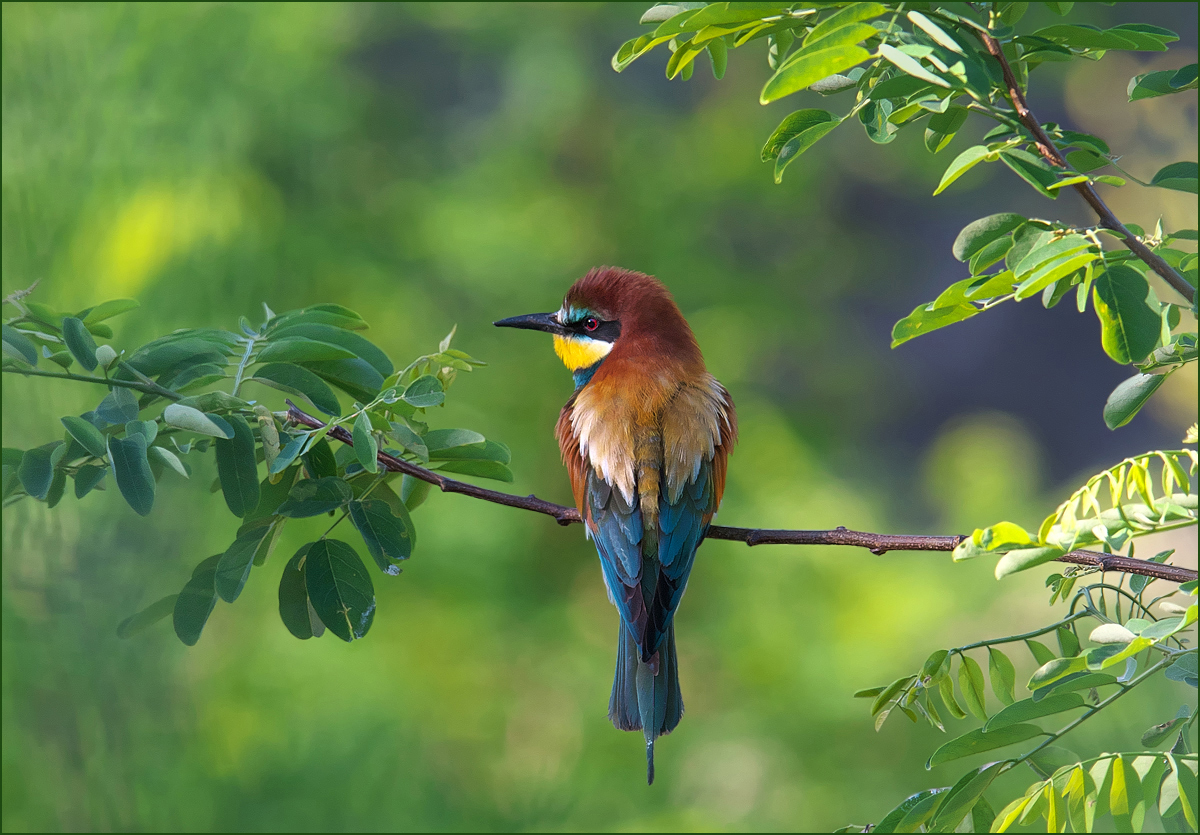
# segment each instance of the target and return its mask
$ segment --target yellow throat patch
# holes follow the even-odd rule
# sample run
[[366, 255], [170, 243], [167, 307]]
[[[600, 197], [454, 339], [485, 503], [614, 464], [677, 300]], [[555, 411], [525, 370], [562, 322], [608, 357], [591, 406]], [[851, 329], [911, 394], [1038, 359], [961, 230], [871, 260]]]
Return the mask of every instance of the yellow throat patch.
[[556, 353], [571, 372], [590, 367], [602, 359], [612, 350], [613, 343], [602, 341], [580, 336], [562, 336], [555, 334], [553, 338]]

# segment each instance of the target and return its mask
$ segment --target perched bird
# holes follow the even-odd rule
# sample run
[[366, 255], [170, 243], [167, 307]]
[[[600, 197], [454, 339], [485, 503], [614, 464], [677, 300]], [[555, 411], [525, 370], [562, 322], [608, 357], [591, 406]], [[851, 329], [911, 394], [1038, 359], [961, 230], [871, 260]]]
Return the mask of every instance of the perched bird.
[[616, 671], [608, 716], [619, 730], [643, 730], [646, 742], [648, 783], [654, 782], [654, 740], [676, 728], [683, 713], [673, 623], [695, 556], [723, 494], [728, 457], [738, 435], [734, 405], [727, 391], [706, 369], [697, 341], [666, 287], [652, 276], [605, 266], [591, 270], [570, 288], [559, 311], [506, 318], [493, 324], [552, 333], [556, 352], [574, 376], [575, 391], [560, 413], [555, 432], [569, 474], [576, 504], [597, 549], [609, 597], [619, 611], [620, 628]]

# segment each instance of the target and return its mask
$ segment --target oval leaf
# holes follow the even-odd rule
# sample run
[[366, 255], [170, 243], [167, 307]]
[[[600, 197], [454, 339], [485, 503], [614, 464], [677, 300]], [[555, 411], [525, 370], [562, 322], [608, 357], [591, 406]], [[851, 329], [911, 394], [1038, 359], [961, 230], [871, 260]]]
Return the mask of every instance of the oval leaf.
[[353, 495], [352, 490], [343, 479], [335, 476], [329, 476], [316, 479], [304, 479], [291, 488], [288, 499], [281, 504], [276, 511], [277, 515], [292, 518], [304, 518], [318, 515], [337, 509], [351, 499]]
[[787, 65], [780, 69], [765, 85], [760, 95], [760, 104], [766, 104], [793, 93], [804, 89], [826, 77], [846, 70], [870, 58], [870, 52], [858, 46], [836, 46], [826, 49], [821, 49], [805, 54], [799, 54]]
[[272, 526], [264, 524], [238, 536], [221, 557], [217, 565], [215, 579], [215, 588], [221, 599], [233, 603], [240, 594], [248, 578], [256, 551]]
[[985, 734], [982, 728], [976, 729], [944, 744], [936, 750], [927, 763], [926, 768], [931, 769], [946, 762], [1003, 747], [1030, 739], [1045, 734], [1040, 727], [1028, 724], [1016, 724]]
[[63, 338], [69, 351], [78, 363], [90, 372], [97, 367], [96, 351], [97, 345], [81, 320], [74, 317], [65, 317], [62, 323]]
[[155, 623], [167, 617], [172, 615], [179, 595], [174, 593], [159, 600], [137, 613], [123, 620], [117, 627], [117, 637], [124, 639], [128, 638], [144, 630]]
[[92, 456], [103, 459], [107, 452], [107, 444], [104, 436], [94, 425], [80, 417], [69, 416], [61, 418], [61, 422], [73, 438]]
[[229, 415], [228, 421], [233, 430], [233, 439], [217, 439], [215, 443], [217, 467], [222, 490], [228, 507], [235, 516], [244, 517], [257, 507], [260, 495], [254, 440], [251, 430], [244, 418], [239, 415]]
[[983, 730], [988, 734], [1001, 728], [1069, 710], [1074, 708], [1087, 706], [1082, 696], [1075, 691], [1048, 696], [1038, 701], [1027, 699], [1009, 705], [993, 716], [984, 726]]
[[378, 473], [378, 445], [372, 430], [370, 419], [366, 412], [361, 412], [354, 422], [352, 435], [354, 452], [357, 459], [368, 473]]
[[250, 380], [274, 388], [303, 397], [319, 410], [331, 416], [340, 416], [341, 410], [337, 397], [327, 384], [313, 372], [305, 368], [287, 363], [272, 363], [257, 368]]
[[141, 516], [146, 516], [151, 512], [155, 497], [155, 482], [148, 462], [145, 438], [141, 435], [135, 435], [124, 439], [109, 437], [108, 450], [118, 488], [129, 505]]
[[233, 428], [222, 418], [221, 425], [214, 421], [212, 417], [201, 411], [192, 407], [176, 403], [172, 403], [166, 407], [163, 413], [164, 422], [171, 426], [209, 436], [224, 439], [231, 439], [233, 435]]
[[[349, 511], [351, 520], [362, 536], [369, 552], [381, 570], [390, 575], [400, 574], [400, 568], [394, 563], [410, 558], [413, 541], [411, 534], [412, 523], [402, 503], [391, 505], [380, 498], [350, 502]], [[401, 509], [401, 516], [394, 515], [394, 509]]]
[[308, 595], [314, 609], [322, 622], [338, 637], [348, 642], [364, 636], [370, 628], [375, 613], [375, 600], [372, 582], [361, 560], [351, 546], [342, 541], [322, 539], [312, 544], [305, 558], [305, 578]]
[[300, 548], [287, 564], [281, 577], [278, 594], [280, 617], [288, 631], [297, 638], [304, 640], [314, 637], [314, 633], [309, 613], [309, 600], [307, 592], [303, 560], [312, 544], [306, 544]]
[[216, 603], [215, 578], [217, 565], [222, 556], [218, 554], [204, 560], [195, 569], [191, 578], [184, 587], [176, 600], [173, 612], [173, 621], [175, 632], [182, 642], [189, 646], [195, 645]]

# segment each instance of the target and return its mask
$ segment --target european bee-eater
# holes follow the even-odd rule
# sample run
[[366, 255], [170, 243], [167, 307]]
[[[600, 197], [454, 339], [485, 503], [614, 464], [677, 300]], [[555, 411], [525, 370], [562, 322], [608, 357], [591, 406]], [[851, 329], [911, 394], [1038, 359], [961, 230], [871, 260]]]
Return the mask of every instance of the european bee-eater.
[[608, 716], [618, 729], [645, 732], [648, 783], [654, 782], [654, 740], [676, 728], [683, 713], [673, 623], [699, 545], [720, 502], [724, 489], [728, 457], [737, 437], [734, 405], [726, 389], [707, 371], [695, 337], [665, 286], [653, 277], [617, 268], [596, 268], [572, 285], [557, 312], [519, 316], [495, 322], [497, 326], [531, 329], [552, 333], [556, 352], [574, 376], [575, 390], [560, 413], [555, 432], [570, 478], [577, 507], [598, 550], [605, 584], [621, 619], [615, 677]]

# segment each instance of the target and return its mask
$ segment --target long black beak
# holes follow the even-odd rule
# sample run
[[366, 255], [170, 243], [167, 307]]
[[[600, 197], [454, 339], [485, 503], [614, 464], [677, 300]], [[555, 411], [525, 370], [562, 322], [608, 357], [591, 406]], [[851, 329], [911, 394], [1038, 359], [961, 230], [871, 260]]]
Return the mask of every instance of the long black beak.
[[500, 320], [493, 323], [495, 326], [537, 330], [560, 335], [568, 333], [566, 329], [559, 323], [554, 313], [538, 313], [513, 317]]

